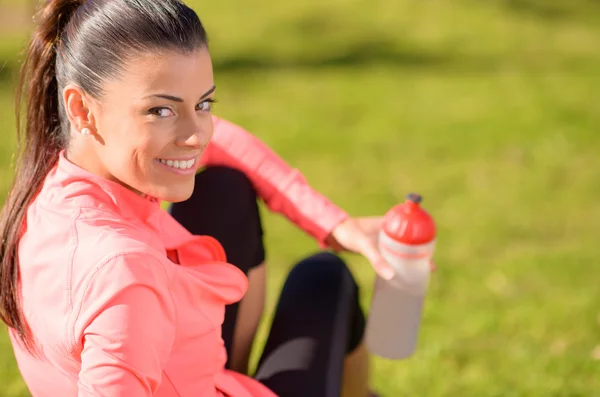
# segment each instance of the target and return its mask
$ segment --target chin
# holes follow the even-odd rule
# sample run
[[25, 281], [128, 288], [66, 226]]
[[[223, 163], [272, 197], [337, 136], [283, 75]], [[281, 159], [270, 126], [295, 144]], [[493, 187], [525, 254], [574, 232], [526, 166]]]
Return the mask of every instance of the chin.
[[173, 185], [156, 187], [154, 190], [156, 194], [149, 194], [163, 201], [172, 202], [181, 202], [186, 200], [190, 198], [193, 192], [194, 186], [193, 177], [191, 183]]

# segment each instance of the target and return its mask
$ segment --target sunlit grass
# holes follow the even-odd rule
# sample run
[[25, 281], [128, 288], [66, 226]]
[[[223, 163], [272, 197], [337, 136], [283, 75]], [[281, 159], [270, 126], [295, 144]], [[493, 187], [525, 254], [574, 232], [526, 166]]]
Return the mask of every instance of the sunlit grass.
[[[600, 86], [600, 9], [596, 1], [418, 2], [409, 1], [247, 2], [229, 0], [198, 4], [197, 8], [211, 34], [219, 101], [215, 112], [252, 130], [307, 176], [312, 184], [354, 215], [383, 213], [410, 191], [420, 191], [439, 225], [438, 267], [428, 299], [418, 355], [400, 363], [374, 359], [374, 386], [386, 396], [593, 396], [600, 388], [600, 299], [597, 234], [600, 230], [600, 106], [596, 88]], [[269, 297], [266, 321], [260, 331], [257, 358], [283, 277], [293, 262], [318, 247], [282, 217], [264, 212], [269, 266]], [[4, 196], [12, 172], [8, 167], [14, 140], [11, 89], [5, 74], [0, 73], [0, 130], [3, 135], [0, 163], [0, 187]], [[26, 396], [6, 338], [0, 338], [0, 396]], [[364, 259], [346, 255], [361, 286], [363, 305], [368, 308], [373, 274]], [[0, 65], [4, 58], [12, 73], [16, 70], [15, 53], [21, 38], [3, 38], [0, 47]]]

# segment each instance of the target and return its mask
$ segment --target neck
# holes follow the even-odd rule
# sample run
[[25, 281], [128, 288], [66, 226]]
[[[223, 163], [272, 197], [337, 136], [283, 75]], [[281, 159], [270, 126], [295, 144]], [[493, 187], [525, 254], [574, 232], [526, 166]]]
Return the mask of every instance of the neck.
[[104, 166], [96, 151], [91, 146], [94, 144], [86, 139], [93, 139], [93, 138], [77, 136], [73, 138], [65, 152], [65, 158], [72, 163], [85, 170], [106, 179], [117, 183], [145, 198], [147, 195], [127, 185], [113, 176]]

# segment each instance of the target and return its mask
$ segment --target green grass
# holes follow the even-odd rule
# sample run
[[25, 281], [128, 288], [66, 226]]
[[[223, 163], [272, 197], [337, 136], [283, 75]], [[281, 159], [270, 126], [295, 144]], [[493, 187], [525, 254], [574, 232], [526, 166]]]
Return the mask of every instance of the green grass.
[[[366, 0], [281, 2], [230, 0], [198, 3], [197, 9], [211, 34], [219, 101], [215, 112], [250, 129], [308, 177], [312, 184], [354, 215], [382, 214], [410, 191], [420, 191], [439, 225], [438, 266], [427, 301], [418, 354], [408, 361], [394, 362], [374, 359], [374, 387], [386, 396], [594, 396], [600, 391], [600, 278], [598, 233], [600, 229], [600, 104], [596, 90], [600, 85], [600, 3], [589, 0], [453, 1]], [[317, 246], [282, 217], [264, 212], [269, 265], [267, 322], [260, 329], [256, 360], [284, 276], [293, 262]], [[0, 75], [0, 189], [3, 197], [12, 172], [9, 167], [14, 132], [11, 102], [12, 87], [7, 76], [16, 69], [16, 55], [22, 36], [5, 34], [0, 41], [0, 65], [7, 63]], [[27, 395], [14, 363], [8, 339], [2, 336], [0, 342], [0, 396], [12, 397]], [[362, 303], [368, 309], [373, 274], [365, 260], [355, 256], [346, 256], [362, 288]]]

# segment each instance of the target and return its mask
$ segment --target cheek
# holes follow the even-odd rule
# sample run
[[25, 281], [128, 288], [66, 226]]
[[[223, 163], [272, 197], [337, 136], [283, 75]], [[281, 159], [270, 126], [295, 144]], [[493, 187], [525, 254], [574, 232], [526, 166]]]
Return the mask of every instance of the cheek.
[[160, 136], [148, 124], [144, 122], [143, 117], [129, 114], [125, 112], [116, 111], [111, 113], [105, 113], [103, 118], [99, 124], [99, 129], [103, 140], [101, 144], [103, 161], [109, 172], [119, 179], [141, 178], [147, 171], [151, 160], [155, 158], [160, 148], [160, 143], [153, 137]]
[[128, 109], [124, 106], [114, 106], [102, 113], [102, 118], [99, 123], [99, 130], [104, 140], [104, 151], [108, 154], [113, 153], [120, 156], [129, 156], [130, 161], [140, 152], [146, 152], [152, 145], [152, 129], [145, 121], [143, 115], [138, 114], [135, 110]]

